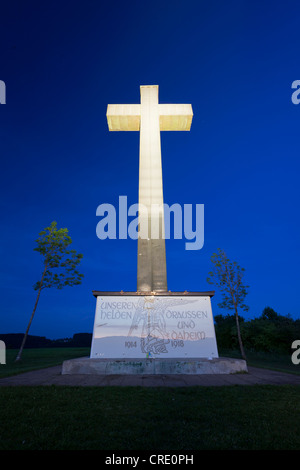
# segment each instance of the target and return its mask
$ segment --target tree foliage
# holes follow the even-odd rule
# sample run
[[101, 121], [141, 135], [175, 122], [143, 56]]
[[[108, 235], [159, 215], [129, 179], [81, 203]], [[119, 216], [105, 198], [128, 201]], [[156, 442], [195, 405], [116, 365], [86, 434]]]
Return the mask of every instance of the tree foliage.
[[53, 287], [60, 289], [66, 286], [72, 286], [81, 284], [83, 276], [77, 268], [83, 256], [82, 254], [78, 254], [75, 250], [69, 248], [72, 242], [71, 238], [68, 234], [68, 229], [64, 228], [58, 229], [55, 220], [49, 226], [39, 233], [39, 238], [36, 240], [37, 246], [33, 249], [43, 256], [43, 271], [40, 280], [34, 285], [34, 289], [38, 291], [34, 308], [17, 357], [16, 361], [20, 360], [25, 343], [38, 303], [42, 289]]
[[239, 322], [239, 310], [249, 311], [249, 307], [244, 302], [247, 292], [248, 286], [243, 283], [243, 277], [245, 269], [239, 266], [237, 262], [229, 260], [224, 250], [218, 248], [217, 252], [212, 255], [211, 260], [214, 268], [209, 273], [207, 280], [208, 283], [213, 284], [219, 289], [222, 296], [222, 302], [218, 304], [219, 307], [230, 310], [234, 310], [236, 323], [237, 335], [241, 352], [243, 358], [246, 359], [245, 353], [242, 340]]
[[[240, 325], [244, 348], [250, 351], [260, 352], [283, 353], [290, 354], [293, 341], [300, 338], [300, 319], [293, 320], [290, 315], [282, 316], [269, 307], [266, 307], [259, 317], [246, 321], [240, 316]], [[236, 349], [238, 345], [236, 334], [236, 328], [234, 315], [216, 315], [214, 319], [218, 346], [225, 349]]]
[[[226, 314], [226, 315], [219, 314], [214, 316], [215, 328], [217, 339], [217, 343], [220, 348], [225, 349], [238, 349], [239, 347], [236, 326], [236, 320], [235, 315]], [[239, 316], [239, 321], [241, 328], [244, 321], [243, 317]]]
[[71, 238], [68, 234], [68, 229], [65, 228], [57, 229], [57, 224], [54, 220], [50, 226], [45, 229], [39, 234], [39, 238], [36, 240], [37, 246], [34, 250], [40, 253], [44, 258], [44, 272], [42, 278], [34, 285], [34, 289], [36, 290], [53, 287], [60, 289], [68, 285], [69, 286], [77, 285], [81, 283], [83, 275], [78, 272], [77, 267], [83, 256], [82, 254], [77, 254], [76, 250], [69, 250], [67, 249], [72, 242]]
[[211, 260], [213, 264], [213, 270], [209, 272], [209, 276], [206, 281], [211, 284], [215, 284], [219, 289], [222, 295], [223, 301], [217, 305], [220, 307], [231, 310], [235, 310], [236, 306], [245, 311], [249, 311], [249, 307], [244, 302], [247, 293], [247, 289], [249, 286], [243, 284], [243, 277], [245, 269], [239, 266], [237, 262], [229, 260], [224, 250], [218, 248], [217, 252], [212, 255]]

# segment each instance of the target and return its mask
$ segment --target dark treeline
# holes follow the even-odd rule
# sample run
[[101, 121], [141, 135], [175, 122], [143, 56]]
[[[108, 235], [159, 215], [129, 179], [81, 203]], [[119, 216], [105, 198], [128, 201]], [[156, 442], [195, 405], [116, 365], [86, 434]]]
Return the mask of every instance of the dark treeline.
[[[300, 319], [293, 320], [290, 315], [284, 316], [277, 313], [270, 307], [266, 307], [263, 311], [261, 317], [246, 321], [243, 317], [239, 317], [242, 340], [245, 349], [255, 351], [286, 353], [290, 355], [292, 342], [300, 338]], [[230, 349], [239, 349], [236, 325], [235, 315], [225, 315], [227, 316], [219, 315], [214, 316], [217, 341], [219, 348]]]
[[[28, 335], [26, 343], [25, 348], [40, 348], [63, 347], [91, 347], [92, 334], [88, 333], [78, 333], [74, 334], [72, 338], [65, 338], [53, 340], [49, 339], [40, 336]], [[0, 340], [4, 341], [7, 349], [17, 349], [19, 348], [25, 334], [19, 333], [14, 334], [0, 334]]]

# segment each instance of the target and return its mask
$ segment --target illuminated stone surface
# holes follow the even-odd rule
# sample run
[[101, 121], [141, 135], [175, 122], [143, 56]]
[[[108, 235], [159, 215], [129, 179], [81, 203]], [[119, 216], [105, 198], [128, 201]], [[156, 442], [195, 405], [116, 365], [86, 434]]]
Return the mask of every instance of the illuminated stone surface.
[[135, 295], [128, 296], [124, 295], [97, 295], [97, 302], [91, 351], [91, 358], [143, 358], [147, 357], [158, 358], [170, 357], [181, 358], [217, 358], [218, 354], [210, 299], [210, 295], [157, 295], [153, 296]]
[[167, 292], [167, 279], [164, 226], [163, 190], [160, 131], [190, 131], [193, 114], [191, 104], [158, 104], [158, 86], [154, 86], [140, 86], [141, 104], [124, 104], [108, 105], [107, 112], [107, 120], [110, 131], [140, 131], [139, 184], [139, 215], [140, 233], [149, 235], [138, 238], [138, 258], [137, 281], [137, 291], [144, 292]]

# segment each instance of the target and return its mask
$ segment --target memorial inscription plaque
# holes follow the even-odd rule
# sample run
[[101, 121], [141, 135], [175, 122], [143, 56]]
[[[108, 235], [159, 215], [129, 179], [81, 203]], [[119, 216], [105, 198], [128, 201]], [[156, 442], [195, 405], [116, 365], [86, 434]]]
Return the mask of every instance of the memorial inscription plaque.
[[217, 358], [218, 354], [211, 305], [210, 296], [184, 295], [161, 296], [157, 295], [133, 295], [129, 296], [123, 295], [98, 295], [97, 301], [91, 352], [91, 358], [197, 358], [201, 357], [212, 358]]

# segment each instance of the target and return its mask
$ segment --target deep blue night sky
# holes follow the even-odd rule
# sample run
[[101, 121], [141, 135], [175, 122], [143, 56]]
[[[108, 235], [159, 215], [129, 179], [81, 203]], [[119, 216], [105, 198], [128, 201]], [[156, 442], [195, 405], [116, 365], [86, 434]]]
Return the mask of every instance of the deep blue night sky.
[[[260, 316], [265, 306], [270, 306], [283, 315], [299, 316], [299, 205], [300, 107], [291, 102], [292, 82], [300, 78], [300, 6], [298, 1], [190, 1], [73, 1], [9, 1], [1, 4], [0, 33], [0, 79], [6, 83], [6, 105], [0, 105], [1, 203], [1, 294], [0, 333], [24, 332], [33, 308], [36, 294], [32, 287], [42, 274], [42, 257], [33, 250], [39, 232], [55, 219], [60, 227], [67, 227], [73, 240], [73, 248], [84, 255], [80, 270], [85, 274], [83, 285], [62, 290], [47, 289], [43, 291], [30, 333], [51, 338], [69, 337], [78, 332], [92, 332], [96, 302], [91, 290], [114, 291], [135, 291], [136, 285], [137, 242], [132, 240], [99, 240], [96, 235], [96, 208], [103, 203], [117, 204], [120, 195], [127, 195], [129, 204], [137, 203], [139, 136], [137, 132], [108, 132], [105, 109], [109, 103], [140, 103], [140, 85], [159, 85], [160, 103], [192, 103], [194, 115], [191, 132], [165, 132], [161, 134], [164, 194], [165, 203], [205, 204], [205, 238], [203, 250], [186, 252], [183, 240], [166, 240], [168, 288], [173, 291], [199, 291], [213, 289], [206, 281], [211, 255], [219, 247], [246, 269], [245, 281], [250, 287], [246, 302], [251, 307], [245, 318]], [[212, 302], [214, 314], [224, 313], [216, 307], [221, 298], [217, 293]]]

